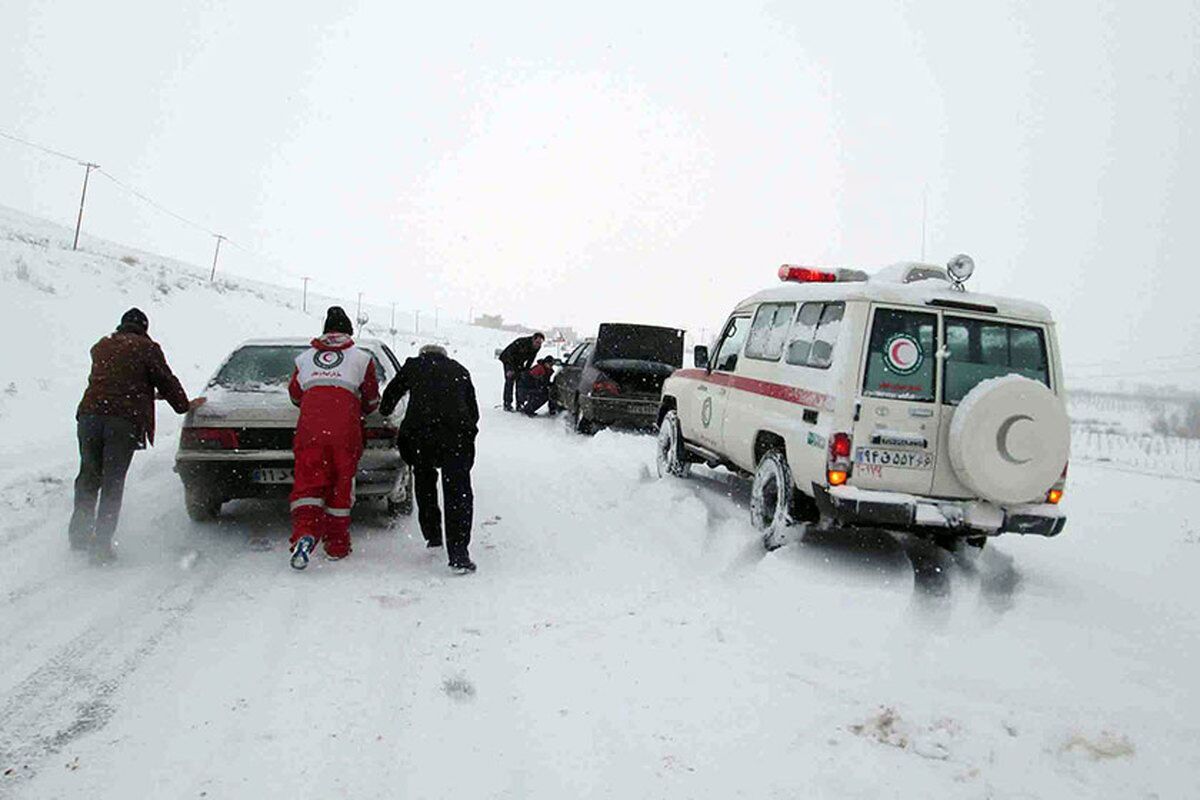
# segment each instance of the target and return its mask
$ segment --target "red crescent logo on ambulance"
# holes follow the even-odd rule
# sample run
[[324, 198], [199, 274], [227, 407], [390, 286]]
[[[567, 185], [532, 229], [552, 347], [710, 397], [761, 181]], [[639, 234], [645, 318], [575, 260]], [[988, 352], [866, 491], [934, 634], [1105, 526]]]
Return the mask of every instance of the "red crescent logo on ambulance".
[[892, 371], [901, 375], [907, 375], [916, 372], [920, 367], [923, 361], [923, 353], [919, 343], [915, 338], [907, 334], [896, 334], [888, 340], [885, 351], [886, 366]]

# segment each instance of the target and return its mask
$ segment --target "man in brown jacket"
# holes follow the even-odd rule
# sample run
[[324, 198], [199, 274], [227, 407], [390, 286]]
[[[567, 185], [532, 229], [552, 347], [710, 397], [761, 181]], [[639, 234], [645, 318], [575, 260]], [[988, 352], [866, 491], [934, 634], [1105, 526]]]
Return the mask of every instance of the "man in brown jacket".
[[69, 527], [69, 538], [72, 549], [91, 549], [94, 561], [105, 562], [114, 559], [113, 538], [121, 506], [125, 479], [134, 451], [153, 443], [155, 392], [180, 415], [199, 405], [203, 399], [190, 402], [183, 388], [168, 366], [160, 346], [148, 336], [149, 319], [142, 311], [133, 307], [122, 316], [120, 325], [114, 333], [100, 340], [91, 350], [92, 365], [88, 385], [77, 411], [77, 425], [81, 464], [75, 484], [75, 508]]

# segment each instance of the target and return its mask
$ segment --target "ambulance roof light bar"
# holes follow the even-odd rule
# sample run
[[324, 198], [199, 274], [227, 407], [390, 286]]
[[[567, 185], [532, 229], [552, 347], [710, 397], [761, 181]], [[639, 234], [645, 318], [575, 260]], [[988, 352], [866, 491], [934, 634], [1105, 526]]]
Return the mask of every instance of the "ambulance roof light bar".
[[819, 268], [786, 264], [782, 264], [778, 271], [780, 280], [786, 282], [812, 283], [853, 282], [867, 281], [868, 277], [866, 273], [860, 270], [841, 268]]

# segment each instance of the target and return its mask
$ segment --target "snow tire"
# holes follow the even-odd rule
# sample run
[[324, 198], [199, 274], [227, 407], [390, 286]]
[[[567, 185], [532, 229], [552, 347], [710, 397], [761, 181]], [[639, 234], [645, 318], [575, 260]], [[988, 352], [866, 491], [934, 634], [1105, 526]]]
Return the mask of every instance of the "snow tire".
[[777, 549], [787, 544], [792, 538], [789, 528], [793, 525], [791, 512], [794, 490], [792, 473], [782, 450], [772, 449], [765, 453], [760, 460], [755, 472], [751, 489], [750, 513], [752, 526], [762, 534], [763, 545], [769, 551]]
[[673, 409], [666, 412], [660, 424], [656, 445], [657, 473], [660, 479], [669, 476], [683, 478], [690, 477], [691, 465], [685, 453], [679, 420], [677, 411]]

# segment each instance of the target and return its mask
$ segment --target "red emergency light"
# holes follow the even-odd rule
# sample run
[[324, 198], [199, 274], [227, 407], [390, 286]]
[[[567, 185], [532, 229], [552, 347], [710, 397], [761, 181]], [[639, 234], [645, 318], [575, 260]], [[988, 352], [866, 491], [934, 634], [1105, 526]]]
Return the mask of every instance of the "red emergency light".
[[824, 283], [837, 281], [837, 273], [807, 267], [785, 264], [779, 268], [778, 274], [781, 281], [802, 282], [813, 282]]

